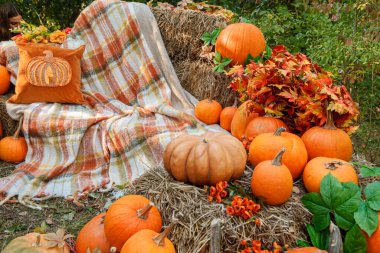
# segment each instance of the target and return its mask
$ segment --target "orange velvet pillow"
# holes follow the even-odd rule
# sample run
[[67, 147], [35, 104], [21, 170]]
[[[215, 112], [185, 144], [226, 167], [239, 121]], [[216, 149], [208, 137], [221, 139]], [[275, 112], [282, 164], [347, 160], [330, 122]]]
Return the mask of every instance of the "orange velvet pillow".
[[85, 102], [81, 89], [81, 68], [80, 61], [85, 49], [84, 45], [76, 49], [66, 49], [44, 44], [22, 43], [18, 43], [19, 53], [19, 66], [17, 80], [15, 89], [15, 93], [8, 102], [26, 104], [36, 102], [56, 102], [61, 103], [84, 104]]

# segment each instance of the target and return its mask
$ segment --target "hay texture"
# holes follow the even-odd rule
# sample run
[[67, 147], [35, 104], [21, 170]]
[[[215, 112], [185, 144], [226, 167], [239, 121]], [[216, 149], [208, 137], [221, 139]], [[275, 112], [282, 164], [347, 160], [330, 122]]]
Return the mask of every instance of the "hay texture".
[[[215, 202], [209, 202], [207, 199], [207, 194], [204, 189], [176, 181], [162, 168], [151, 169], [133, 183], [130, 193], [144, 195], [154, 202], [162, 214], [164, 225], [168, 225], [174, 216], [179, 221], [174, 228], [169, 237], [176, 247], [178, 253], [185, 253], [208, 252], [208, 246], [210, 238], [210, 226], [213, 219], [218, 218], [222, 220], [222, 246], [223, 252], [238, 252], [240, 241], [244, 239], [251, 240], [260, 240], [268, 246], [275, 241], [279, 242], [283, 245], [286, 243], [292, 246], [296, 246], [297, 239], [306, 240], [305, 224], [309, 223], [311, 218], [310, 214], [303, 206], [300, 199], [305, 192], [301, 181], [295, 183], [294, 191], [291, 198], [286, 204], [276, 207], [265, 206], [257, 213], [256, 217], [262, 221], [260, 226], [255, 225], [254, 221], [248, 222], [241, 218], [228, 216], [226, 213], [226, 206]], [[248, 189], [249, 188], [252, 171], [248, 166], [241, 180], [236, 182]]]
[[3, 127], [3, 136], [9, 136], [14, 134], [17, 128], [18, 122], [12, 119], [8, 114], [6, 108], [5, 103], [14, 93], [14, 89], [12, 84], [12, 87], [10, 91], [6, 94], [4, 95], [0, 95], [0, 117], [1, 123]]
[[193, 95], [199, 100], [211, 97], [215, 98], [219, 102], [224, 106], [232, 105], [234, 100], [235, 95], [228, 87], [230, 79], [224, 75], [219, 74], [212, 71], [214, 65], [207, 59], [200, 57], [202, 49], [203, 43], [200, 39], [203, 33], [211, 31], [216, 28], [228, 25], [223, 17], [216, 15], [207, 14], [190, 10], [165, 10], [152, 8], [153, 13], [157, 21], [165, 45], [171, 60], [181, 83], [182, 87]]

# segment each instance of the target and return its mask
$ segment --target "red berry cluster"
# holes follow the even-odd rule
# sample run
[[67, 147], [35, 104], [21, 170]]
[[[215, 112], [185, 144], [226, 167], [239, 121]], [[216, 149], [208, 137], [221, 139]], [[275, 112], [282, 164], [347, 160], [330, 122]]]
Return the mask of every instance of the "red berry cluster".
[[274, 242], [271, 250], [266, 249], [262, 249], [262, 245], [260, 241], [256, 240], [251, 241], [250, 243], [245, 240], [242, 240], [241, 243], [242, 246], [244, 246], [246, 247], [239, 252], [242, 253], [281, 253], [285, 250], [287, 249], [288, 245], [285, 245], [285, 247], [282, 247], [275, 242]]
[[[240, 196], [234, 196], [231, 205], [227, 207], [226, 211], [228, 215], [235, 216], [239, 216], [246, 220], [250, 218], [260, 210], [261, 206], [253, 201], [245, 197], [243, 198]], [[260, 220], [256, 219], [255, 222], [258, 226], [260, 224]]]
[[223, 198], [227, 197], [227, 192], [226, 188], [228, 187], [228, 182], [226, 181], [222, 181], [218, 183], [217, 183], [215, 187], [213, 186], [210, 187], [209, 192], [208, 200], [211, 201], [215, 200], [216, 202], [221, 203]]

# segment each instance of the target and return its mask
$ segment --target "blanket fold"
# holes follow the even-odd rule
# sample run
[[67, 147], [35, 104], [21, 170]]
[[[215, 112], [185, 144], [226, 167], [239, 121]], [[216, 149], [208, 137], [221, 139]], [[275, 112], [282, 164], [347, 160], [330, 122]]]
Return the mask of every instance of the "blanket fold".
[[[0, 193], [4, 201], [14, 196], [18, 196], [19, 201], [34, 208], [38, 207], [29, 203], [27, 199], [38, 200], [54, 197], [77, 198], [97, 189], [109, 190], [114, 185], [122, 185], [138, 177], [145, 171], [161, 163], [164, 148], [173, 138], [182, 133], [203, 134], [207, 129], [191, 116], [194, 99], [182, 89], [165, 49], [154, 16], [146, 5], [115, 0], [100, 0], [94, 2], [82, 12], [75, 23], [71, 35], [61, 47], [75, 48], [81, 45], [87, 45], [81, 62], [82, 72], [82, 89], [88, 105], [80, 105], [49, 103], [36, 103], [25, 105], [7, 103], [7, 109], [12, 118], [24, 117], [23, 130], [29, 148], [26, 159], [10, 176], [0, 179]], [[0, 45], [0, 59], [11, 70], [13, 82], [17, 77], [17, 66], [18, 60], [17, 47], [10, 41]]]

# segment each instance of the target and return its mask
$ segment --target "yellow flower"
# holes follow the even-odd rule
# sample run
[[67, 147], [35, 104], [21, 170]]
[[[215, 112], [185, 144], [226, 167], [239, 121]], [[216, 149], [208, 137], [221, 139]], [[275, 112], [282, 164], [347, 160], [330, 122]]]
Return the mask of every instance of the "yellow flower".
[[49, 38], [50, 40], [50, 42], [57, 43], [63, 43], [66, 38], [66, 33], [62, 31], [58, 30], [50, 34]]

